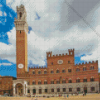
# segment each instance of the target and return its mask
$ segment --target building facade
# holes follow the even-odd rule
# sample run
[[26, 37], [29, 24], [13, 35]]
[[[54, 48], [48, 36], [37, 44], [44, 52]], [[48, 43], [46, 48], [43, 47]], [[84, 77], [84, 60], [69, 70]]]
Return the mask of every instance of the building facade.
[[13, 86], [13, 94], [14, 96], [19, 95], [23, 96], [24, 95], [29, 95], [39, 94], [43, 95], [48, 94], [73, 94], [78, 92], [80, 93], [84, 92], [89, 93], [94, 93], [99, 91], [99, 82], [98, 65], [98, 61], [94, 61], [87, 63], [77, 64], [75, 66], [74, 59], [75, 61], [74, 53], [74, 49], [69, 49], [67, 54], [52, 55], [52, 52], [48, 52], [46, 53], [47, 59], [47, 67], [43, 67], [31, 68], [29, 66], [29, 70], [28, 72], [27, 59], [27, 41], [28, 25], [26, 19], [27, 14], [24, 6], [22, 5], [18, 6], [20, 7], [17, 6], [17, 20], [15, 17], [15, 21], [16, 33], [16, 59], [17, 75], [17, 79], [13, 81], [12, 88]]
[[13, 95], [13, 80], [17, 79], [16, 78], [9, 76], [0, 76], [0, 95], [4, 95], [6, 93], [10, 94], [8, 95]]
[[70, 49], [68, 50], [68, 54], [66, 53], [67, 54], [52, 55], [52, 52], [47, 52], [47, 67], [29, 68], [29, 72], [28, 70], [27, 63], [27, 41], [28, 25], [26, 19], [26, 11], [24, 6], [22, 5], [18, 7], [17, 8], [17, 19], [15, 19], [16, 35], [16, 54], [17, 72], [17, 80], [14, 80], [13, 83], [13, 95], [26, 95], [31, 94], [29, 95], [40, 94], [57, 94], [70, 93], [74, 93], [81, 92], [79, 93], [86, 92], [88, 93], [93, 92], [98, 92], [99, 90], [99, 83], [98, 66], [98, 61], [94, 62], [94, 61], [92, 62], [75, 65], [74, 60], [74, 49]]

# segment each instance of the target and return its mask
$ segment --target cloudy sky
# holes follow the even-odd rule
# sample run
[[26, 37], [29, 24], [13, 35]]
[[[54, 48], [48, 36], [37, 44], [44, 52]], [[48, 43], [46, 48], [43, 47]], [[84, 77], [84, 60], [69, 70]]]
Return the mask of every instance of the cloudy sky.
[[22, 4], [25, 6], [27, 13], [27, 20], [29, 27], [29, 32], [27, 36], [28, 38], [28, 66], [32, 67], [33, 66], [46, 66], [46, 52], [50, 51], [54, 54], [68, 53], [68, 49], [75, 49], [75, 64], [85, 62], [94, 61], [98, 60], [99, 62], [99, 69], [100, 67], [100, 16], [100, 0], [48, 0], [0, 0], [0, 51], [0, 69], [1, 75], [11, 75], [16, 76], [16, 72], [15, 74], [16, 68], [16, 30], [14, 24], [14, 18], [17, 17], [16, 8], [16, 6], [18, 6]]

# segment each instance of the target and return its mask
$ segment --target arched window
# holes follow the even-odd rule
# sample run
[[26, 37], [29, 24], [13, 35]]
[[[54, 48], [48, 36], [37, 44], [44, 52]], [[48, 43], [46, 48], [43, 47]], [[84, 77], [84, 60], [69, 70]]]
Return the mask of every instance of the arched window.
[[44, 74], [47, 74], [47, 71], [45, 69]]
[[93, 82], [94, 80], [93, 76], [92, 78], [91, 76], [90, 81]]
[[68, 61], [68, 65], [70, 62], [71, 61]]
[[91, 87], [91, 91], [95, 91], [95, 87]]
[[38, 84], [41, 84], [41, 81], [38, 81]]
[[60, 88], [57, 88], [57, 92], [60, 92]]
[[54, 88], [53, 89], [52, 87], [51, 92], [54, 92]]
[[53, 65], [53, 62], [51, 62], [51, 65]]
[[76, 72], [79, 72], [81, 70], [78, 68], [76, 68]]
[[62, 83], [66, 83], [66, 80], [64, 79], [63, 78]]
[[27, 92], [30, 93], [30, 89], [29, 88]]
[[66, 88], [63, 88], [63, 92], [66, 92]]
[[35, 71], [34, 71], [31, 73], [35, 74]]
[[41, 74], [41, 71], [38, 71], [38, 74]]
[[21, 11], [19, 14], [20, 16], [20, 20], [22, 16], [22, 15]]
[[92, 66], [91, 65], [90, 70], [94, 70], [94, 66]]
[[69, 92], [72, 92], [72, 88], [69, 88]]
[[80, 81], [80, 79], [78, 77], [76, 80], [76, 83], [79, 83]]
[[68, 83], [72, 83], [72, 80], [70, 79], [69, 78]]
[[60, 72], [57, 68], [56, 73], [60, 73]]
[[34, 85], [37, 83], [34, 81], [31, 83]]
[[48, 89], [45, 89], [45, 93], [49, 92], [48, 91]]
[[58, 80], [57, 79], [56, 84], [60, 84], [60, 81]]
[[55, 71], [51, 70], [51, 74], [55, 73], [53, 72]]
[[52, 79], [51, 84], [54, 84], [54, 81]]
[[47, 80], [46, 81], [45, 79], [44, 84], [47, 84]]
[[83, 67], [83, 71], [86, 71], [86, 67]]
[[77, 92], [81, 91], [80, 90], [79, 86], [77, 89]]
[[66, 72], [64, 68], [62, 71], [62, 73], [65, 73]]
[[72, 70], [70, 69], [68, 69], [68, 72], [72, 72]]
[[83, 82], [87, 82], [87, 78], [85, 78], [84, 77]]

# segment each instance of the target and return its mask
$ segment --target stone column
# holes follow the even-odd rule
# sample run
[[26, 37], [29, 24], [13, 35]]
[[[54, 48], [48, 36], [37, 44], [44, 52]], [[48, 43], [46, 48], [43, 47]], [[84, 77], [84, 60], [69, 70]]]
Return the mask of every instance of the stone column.
[[54, 88], [54, 93], [57, 93], [57, 88]]
[[96, 83], [96, 87], [95, 85], [96, 91], [95, 89], [96, 93], [98, 91], [99, 93], [99, 83]]
[[15, 97], [15, 87], [13, 87], [13, 94]]
[[62, 95], [63, 91], [63, 88], [60, 88], [60, 92]]
[[48, 93], [47, 91], [48, 94], [51, 93], [51, 88], [48, 88]]
[[15, 96], [16, 95], [15, 84], [13, 84], [13, 95]]
[[36, 88], [36, 94], [39, 94], [39, 88]]
[[25, 83], [23, 86], [23, 95], [25, 95]]
[[33, 94], [32, 90], [34, 89], [30, 89], [30, 93], [31, 97]]
[[26, 91], [25, 95], [27, 95], [27, 92], [28, 90], [26, 85]]
[[84, 87], [81, 87], [80, 90], [81, 93], [84, 92]]
[[66, 93], [69, 93], [69, 88], [66, 88]]
[[87, 87], [87, 93], [90, 93], [91, 91], [91, 87]]
[[77, 87], [73, 87], [72, 89], [72, 93], [77, 93]]
[[44, 94], [45, 93], [45, 89], [42, 89], [42, 94]]

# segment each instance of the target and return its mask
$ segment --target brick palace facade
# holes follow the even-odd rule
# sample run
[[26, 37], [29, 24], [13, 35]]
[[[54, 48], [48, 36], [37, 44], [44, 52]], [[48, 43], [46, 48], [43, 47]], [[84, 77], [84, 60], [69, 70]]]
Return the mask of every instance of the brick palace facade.
[[44, 94], [62, 94], [66, 93], [73, 94], [78, 92], [80, 93], [85, 92], [90, 93], [94, 93], [99, 91], [99, 82], [98, 65], [98, 61], [93, 61], [88, 63], [76, 64], [76, 66], [74, 62], [75, 60], [74, 53], [74, 49], [70, 49], [69, 48], [68, 53], [64, 54], [52, 55], [52, 52], [48, 52], [46, 53], [47, 59], [47, 67], [44, 67], [30, 68], [30, 66], [28, 71], [27, 58], [27, 41], [28, 25], [26, 20], [26, 16], [27, 14], [24, 6], [22, 5], [18, 6], [20, 7], [17, 6], [17, 20], [15, 17], [15, 21], [16, 33], [16, 57], [17, 75], [17, 79], [15, 80], [13, 80], [13, 85], [12, 83], [13, 89], [13, 94], [14, 96], [19, 95], [26, 95], [31, 94], [29, 95], [39, 94], [43, 95]]

